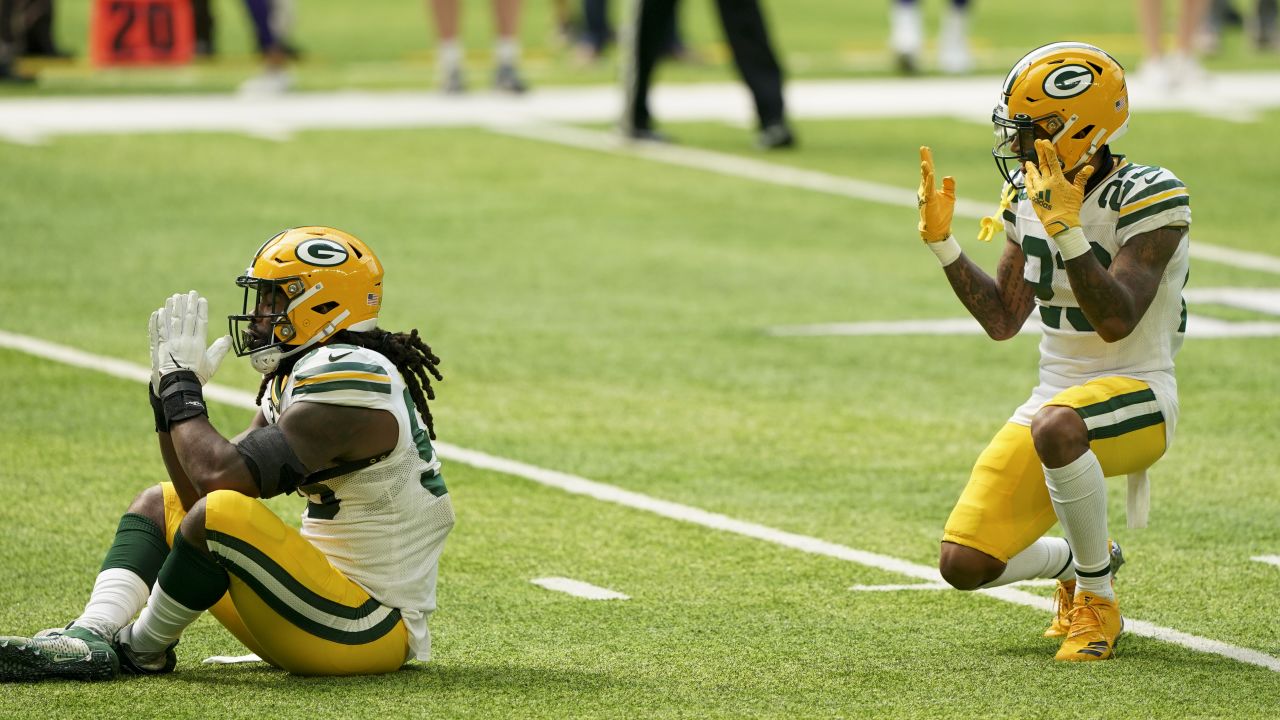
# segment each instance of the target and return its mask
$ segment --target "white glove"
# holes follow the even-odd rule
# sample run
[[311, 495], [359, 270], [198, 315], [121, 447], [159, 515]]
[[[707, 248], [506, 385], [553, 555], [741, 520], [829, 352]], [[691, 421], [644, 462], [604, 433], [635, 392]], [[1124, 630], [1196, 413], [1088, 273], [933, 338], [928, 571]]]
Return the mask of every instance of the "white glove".
[[208, 316], [207, 300], [193, 290], [186, 294], [175, 294], [166, 301], [165, 306], [153, 314], [153, 325], [157, 339], [154, 343], [153, 371], [156, 379], [176, 371], [187, 370], [194, 371], [202, 385], [208, 382], [216, 372], [233, 342], [228, 334], [218, 338], [213, 344], [206, 347]]
[[158, 356], [160, 341], [160, 316], [163, 309], [157, 309], [151, 314], [148, 327], [151, 368], [150, 386], [153, 394], [158, 394], [160, 378]]

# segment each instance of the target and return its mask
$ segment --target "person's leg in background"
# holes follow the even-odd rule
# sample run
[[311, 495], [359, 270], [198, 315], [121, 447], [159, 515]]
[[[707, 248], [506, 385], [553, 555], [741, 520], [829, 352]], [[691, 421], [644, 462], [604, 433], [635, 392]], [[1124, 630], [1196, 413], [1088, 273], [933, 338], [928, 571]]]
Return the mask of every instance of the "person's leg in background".
[[783, 75], [770, 41], [764, 17], [757, 0], [717, 0], [718, 9], [726, 37], [730, 45], [738, 71], [752, 93], [760, 122], [759, 146], [764, 149], [792, 147], [795, 143], [795, 138], [786, 121], [782, 87]]
[[292, 78], [288, 71], [289, 56], [281, 45], [272, 27], [273, 0], [245, 0], [245, 6], [249, 13], [261, 57], [263, 61], [263, 72], [241, 84], [239, 91], [247, 95], [271, 95], [286, 92], [292, 85]]
[[33, 82], [35, 78], [17, 73], [13, 66], [22, 51], [21, 43], [24, 33], [20, 33], [16, 26], [19, 13], [17, 5], [22, 0], [0, 0], [0, 83], [25, 84]]
[[920, 71], [920, 57], [924, 42], [923, 20], [921, 10], [916, 0], [893, 0], [890, 12], [890, 33], [889, 44], [900, 72], [907, 75], [915, 74]]
[[582, 0], [582, 10], [584, 25], [583, 32], [579, 42], [577, 57], [581, 62], [588, 63], [598, 61], [602, 56], [611, 34], [607, 16], [607, 0]]
[[294, 0], [272, 0], [269, 23], [276, 40], [277, 45], [290, 60], [299, 60], [302, 53], [292, 40], [296, 17]]
[[1167, 84], [1167, 71], [1165, 65], [1163, 34], [1163, 0], [1137, 0], [1137, 18], [1144, 56], [1135, 78], [1142, 83], [1162, 87]]
[[1258, 0], [1256, 7], [1255, 20], [1252, 36], [1257, 48], [1264, 51], [1272, 51], [1280, 49], [1280, 37], [1277, 33], [1277, 0]]
[[974, 64], [967, 34], [968, 26], [969, 0], [952, 0], [943, 19], [939, 37], [939, 68], [946, 74], [963, 74], [971, 71]]
[[216, 53], [216, 41], [215, 37], [216, 23], [212, 10], [211, 0], [192, 0], [192, 5], [195, 41], [195, 54], [199, 57], [213, 57]]
[[429, 0], [429, 8], [434, 20], [437, 42], [437, 71], [442, 91], [449, 94], [456, 94], [464, 92], [466, 87], [463, 69], [463, 52], [459, 36], [459, 21], [460, 7], [459, 0]]
[[58, 48], [54, 38], [54, 0], [28, 0], [26, 15], [27, 21], [24, 48], [24, 56], [54, 59], [68, 59], [72, 55]]
[[626, 101], [620, 131], [630, 139], [655, 141], [670, 141], [666, 136], [654, 130], [648, 104], [648, 95], [656, 64], [664, 52], [667, 38], [667, 29], [675, 12], [675, 0], [633, 0], [633, 20], [629, 25], [630, 34], [624, 47], [623, 82]]
[[525, 92], [528, 88], [518, 71], [520, 56], [519, 29], [519, 20], [522, 0], [493, 0], [493, 10], [497, 37], [494, 50], [496, 65], [494, 85], [497, 90], [517, 94]]

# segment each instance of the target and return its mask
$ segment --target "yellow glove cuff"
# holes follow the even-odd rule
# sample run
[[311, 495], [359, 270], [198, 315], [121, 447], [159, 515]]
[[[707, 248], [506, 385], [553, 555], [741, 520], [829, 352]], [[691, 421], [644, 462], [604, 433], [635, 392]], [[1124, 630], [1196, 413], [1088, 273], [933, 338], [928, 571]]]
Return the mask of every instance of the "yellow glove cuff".
[[1073, 259], [1090, 252], [1091, 247], [1081, 227], [1071, 227], [1053, 236], [1054, 241], [1064, 261]]

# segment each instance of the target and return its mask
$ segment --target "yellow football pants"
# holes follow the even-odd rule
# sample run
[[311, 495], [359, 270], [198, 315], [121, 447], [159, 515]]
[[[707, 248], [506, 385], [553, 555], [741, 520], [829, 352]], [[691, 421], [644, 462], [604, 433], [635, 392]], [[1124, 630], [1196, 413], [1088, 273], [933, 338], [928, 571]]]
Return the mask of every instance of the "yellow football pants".
[[[1046, 533], [1057, 521], [1048, 493], [1041, 465], [1029, 427], [1010, 423], [1003, 426], [977, 460], [966, 487], [946, 523], [943, 540], [970, 547], [1005, 562]], [[1072, 407], [1087, 423], [1090, 445], [1107, 477], [1124, 475], [1150, 467], [1162, 456], [1166, 448], [1165, 421], [1158, 409], [1154, 409], [1155, 395], [1145, 382], [1123, 377], [1102, 377], [1070, 388], [1053, 397], [1046, 405]]]
[[[260, 501], [231, 491], [217, 491], [205, 497], [206, 537], [211, 551], [230, 576], [229, 592], [209, 611], [246, 647], [272, 665], [299, 675], [359, 675], [391, 672], [402, 666], [409, 655], [408, 634], [397, 610], [381, 605], [331, 564], [321, 552], [302, 537], [299, 531], [285, 524]], [[165, 509], [165, 538], [170, 545], [186, 513], [171, 483], [162, 483]]]

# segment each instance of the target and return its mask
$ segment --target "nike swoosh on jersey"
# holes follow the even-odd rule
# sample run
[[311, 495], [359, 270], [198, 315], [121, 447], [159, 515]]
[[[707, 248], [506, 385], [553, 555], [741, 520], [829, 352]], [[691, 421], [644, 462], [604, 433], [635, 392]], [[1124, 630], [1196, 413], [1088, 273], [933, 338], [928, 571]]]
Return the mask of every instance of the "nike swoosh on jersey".
[[351, 354], [352, 351], [347, 351], [347, 352], [336, 354], [331, 353], [328, 358], [330, 362], [336, 361]]

